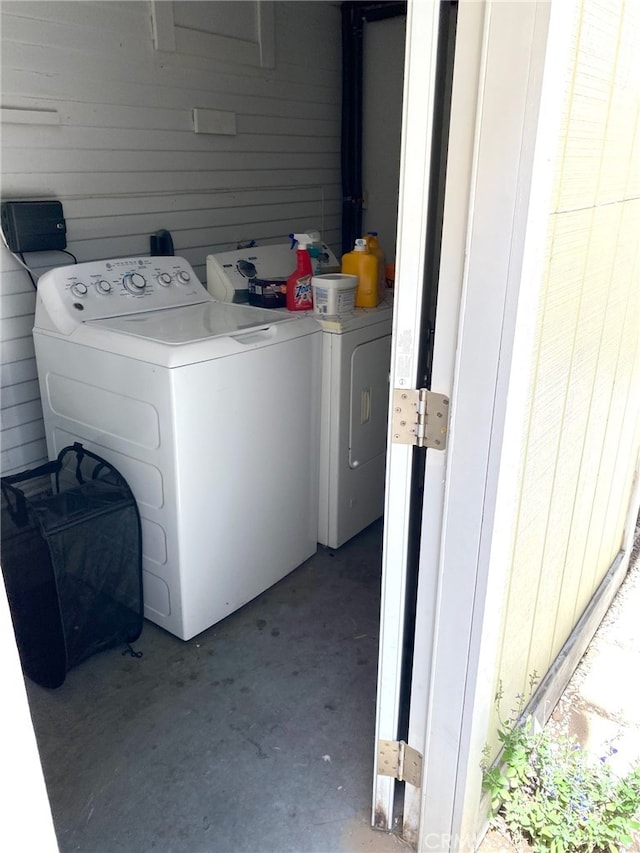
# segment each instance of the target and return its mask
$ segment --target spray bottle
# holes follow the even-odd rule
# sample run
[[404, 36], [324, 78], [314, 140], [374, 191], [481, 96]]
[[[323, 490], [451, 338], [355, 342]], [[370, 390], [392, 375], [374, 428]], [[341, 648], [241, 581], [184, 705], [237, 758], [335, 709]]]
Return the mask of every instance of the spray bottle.
[[322, 251], [322, 243], [320, 233], [314, 230], [307, 230], [306, 235], [310, 241], [306, 247], [311, 259], [312, 273], [314, 276], [320, 274], [322, 271], [320, 267], [320, 258]]
[[292, 246], [296, 243], [297, 266], [295, 271], [288, 277], [286, 288], [286, 308], [291, 311], [308, 310], [313, 309], [312, 277], [313, 273], [311, 261], [307, 246], [314, 242], [312, 237], [306, 234], [291, 234]]

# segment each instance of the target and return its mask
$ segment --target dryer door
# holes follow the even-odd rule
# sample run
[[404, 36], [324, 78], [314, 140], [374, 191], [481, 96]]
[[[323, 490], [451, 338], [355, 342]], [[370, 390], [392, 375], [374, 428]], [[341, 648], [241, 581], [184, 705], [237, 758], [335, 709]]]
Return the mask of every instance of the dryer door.
[[350, 390], [349, 465], [352, 469], [360, 467], [378, 456], [385, 454], [387, 429], [389, 389], [389, 375], [391, 336], [386, 336], [360, 344], [353, 351], [351, 361]]

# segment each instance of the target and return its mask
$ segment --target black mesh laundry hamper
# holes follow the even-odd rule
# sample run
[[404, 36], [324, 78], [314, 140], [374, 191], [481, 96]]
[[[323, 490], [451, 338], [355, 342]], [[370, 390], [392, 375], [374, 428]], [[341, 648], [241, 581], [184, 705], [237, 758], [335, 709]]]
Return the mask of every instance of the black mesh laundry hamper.
[[[59, 687], [72, 667], [99, 651], [138, 639], [143, 623], [141, 532], [138, 508], [126, 480], [107, 462], [78, 443], [63, 449], [55, 460], [31, 470], [0, 479], [3, 498], [0, 559], [23, 671], [33, 681], [47, 688]], [[38, 483], [45, 485], [45, 490], [33, 491]]]

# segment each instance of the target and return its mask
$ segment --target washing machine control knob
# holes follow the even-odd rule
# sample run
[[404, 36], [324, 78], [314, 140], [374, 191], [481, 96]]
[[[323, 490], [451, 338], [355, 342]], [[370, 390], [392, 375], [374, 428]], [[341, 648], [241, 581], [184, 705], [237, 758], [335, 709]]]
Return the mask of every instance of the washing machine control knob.
[[146, 279], [139, 273], [133, 272], [135, 273], [127, 273], [124, 275], [123, 282], [126, 289], [130, 292], [136, 294], [142, 293], [146, 286]]
[[81, 297], [87, 295], [88, 289], [84, 283], [80, 282], [77, 282], [71, 285], [71, 290], [72, 294], [76, 297]]
[[189, 272], [185, 270], [181, 270], [177, 275], [178, 280], [182, 283], [188, 283], [190, 280], [190, 276]]
[[167, 272], [159, 274], [158, 279], [159, 283], [165, 287], [170, 285], [172, 280], [172, 276]]
[[111, 283], [104, 279], [97, 281], [97, 288], [100, 293], [110, 293], [112, 289]]

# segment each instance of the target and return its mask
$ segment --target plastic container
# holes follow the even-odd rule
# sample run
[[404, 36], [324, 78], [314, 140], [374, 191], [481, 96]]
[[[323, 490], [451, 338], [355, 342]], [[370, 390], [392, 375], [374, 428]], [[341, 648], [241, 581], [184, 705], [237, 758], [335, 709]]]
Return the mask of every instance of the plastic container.
[[355, 296], [358, 283], [357, 276], [339, 273], [328, 273], [315, 276], [312, 279], [314, 312], [325, 316], [346, 314], [354, 310], [355, 304]]
[[313, 306], [313, 293], [311, 281], [313, 273], [311, 258], [306, 246], [314, 241], [306, 234], [292, 234], [292, 239], [298, 243], [296, 252], [297, 258], [296, 270], [288, 277], [286, 288], [286, 306], [289, 311], [311, 310]]
[[365, 238], [369, 252], [377, 257], [378, 263], [378, 285], [379, 301], [384, 300], [386, 288], [385, 265], [385, 258], [384, 253], [379, 243], [378, 236], [378, 232], [374, 231], [369, 231]]
[[395, 285], [395, 263], [387, 263], [385, 266], [385, 274], [386, 288], [393, 289]]
[[378, 292], [378, 261], [375, 255], [371, 254], [368, 250], [364, 239], [358, 238], [355, 242], [353, 251], [346, 253], [342, 256], [341, 273], [349, 275], [356, 275], [358, 279], [355, 300], [355, 306], [369, 308], [376, 307], [380, 300]]

